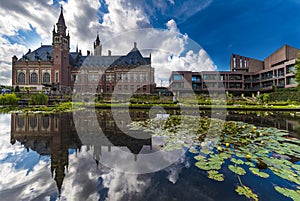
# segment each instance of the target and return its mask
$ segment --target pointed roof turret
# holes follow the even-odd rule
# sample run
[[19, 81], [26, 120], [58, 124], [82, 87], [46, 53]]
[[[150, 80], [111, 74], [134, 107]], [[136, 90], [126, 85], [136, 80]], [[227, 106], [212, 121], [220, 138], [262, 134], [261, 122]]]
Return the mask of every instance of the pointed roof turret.
[[65, 23], [64, 17], [63, 14], [63, 7], [61, 4], [61, 11], [57, 24], [58, 25], [66, 26]]
[[95, 45], [98, 46], [100, 45], [99, 32], [97, 30], [97, 35], [96, 39], [95, 43], [96, 41]]

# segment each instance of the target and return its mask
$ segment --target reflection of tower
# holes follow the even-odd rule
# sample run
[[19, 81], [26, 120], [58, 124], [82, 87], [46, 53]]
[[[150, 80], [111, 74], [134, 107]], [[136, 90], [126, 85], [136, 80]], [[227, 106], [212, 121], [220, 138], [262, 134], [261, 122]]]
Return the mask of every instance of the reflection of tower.
[[51, 145], [51, 168], [52, 176], [55, 172], [55, 181], [56, 181], [59, 192], [60, 194], [64, 176], [65, 178], [65, 168], [68, 168], [68, 144], [69, 146], [68, 130], [70, 130], [70, 128], [68, 128], [70, 124], [69, 119], [62, 117], [60, 117], [58, 121], [56, 120], [55, 128], [58, 132], [53, 133], [52, 141]]
[[52, 149], [51, 160], [51, 172], [53, 176], [55, 173], [55, 178], [54, 178], [56, 182], [59, 193], [59, 194], [61, 193], [61, 189], [64, 177], [65, 177], [65, 168], [68, 168], [68, 149], [66, 150], [58, 148], [58, 150], [54, 150], [56, 149], [54, 145], [54, 148]]
[[11, 143], [15, 143], [16, 140], [25, 146], [29, 151], [29, 148], [35, 151], [41, 155], [51, 155], [51, 172], [56, 182], [59, 193], [61, 192], [62, 183], [65, 176], [65, 171], [68, 167], [68, 149], [72, 148], [76, 149], [81, 147], [81, 143], [77, 136], [73, 126], [71, 116], [68, 114], [46, 115], [29, 115], [27, 116], [12, 114], [11, 129]]

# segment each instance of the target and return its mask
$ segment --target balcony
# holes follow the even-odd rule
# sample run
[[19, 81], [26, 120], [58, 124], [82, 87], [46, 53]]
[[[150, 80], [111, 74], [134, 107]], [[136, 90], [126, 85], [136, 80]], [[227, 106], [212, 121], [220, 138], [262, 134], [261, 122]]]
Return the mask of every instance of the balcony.
[[262, 76], [262, 77], [261, 81], [262, 80], [272, 79], [273, 77], [273, 75], [270, 75], [266, 76]]

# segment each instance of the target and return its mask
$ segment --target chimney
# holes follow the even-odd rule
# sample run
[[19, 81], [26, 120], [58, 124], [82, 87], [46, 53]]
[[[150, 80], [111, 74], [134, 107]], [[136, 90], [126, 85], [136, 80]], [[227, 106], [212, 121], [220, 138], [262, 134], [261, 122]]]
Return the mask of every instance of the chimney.
[[137, 48], [137, 44], [138, 43], [134, 42], [134, 48]]
[[89, 56], [90, 55], [90, 51], [88, 49], [87, 51], [87, 56]]
[[17, 61], [18, 59], [15, 54], [12, 58], [13, 63]]
[[108, 50], [108, 56], [111, 56], [112, 53], [111, 50]]

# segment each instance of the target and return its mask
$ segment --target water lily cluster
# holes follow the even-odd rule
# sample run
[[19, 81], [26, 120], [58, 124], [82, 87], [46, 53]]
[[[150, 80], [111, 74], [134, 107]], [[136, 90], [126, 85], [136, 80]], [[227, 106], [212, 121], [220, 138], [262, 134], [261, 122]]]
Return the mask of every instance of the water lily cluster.
[[180, 149], [186, 149], [194, 155], [195, 162], [195, 166], [203, 171], [206, 171], [208, 178], [220, 182], [224, 181], [227, 178], [220, 171], [226, 169], [238, 178], [236, 189], [237, 193], [246, 197], [251, 200], [258, 200], [259, 196], [249, 187], [244, 185], [242, 181], [244, 175], [251, 174], [263, 179], [268, 179], [271, 174], [288, 181], [292, 184], [292, 188], [285, 188], [284, 186], [274, 185], [274, 189], [279, 193], [294, 200], [299, 200], [300, 194], [300, 139], [290, 137], [288, 132], [283, 130], [279, 130], [275, 128], [257, 127], [253, 125], [242, 122], [224, 121], [217, 119], [213, 119], [206, 117], [184, 116], [178, 116], [174, 115], [164, 119], [160, 118], [152, 119], [146, 121], [134, 122], [129, 126], [133, 129], [142, 129], [153, 132], [153, 135], [160, 136], [164, 139], [164, 144], [159, 146], [161, 150], [168, 151], [172, 151]]

